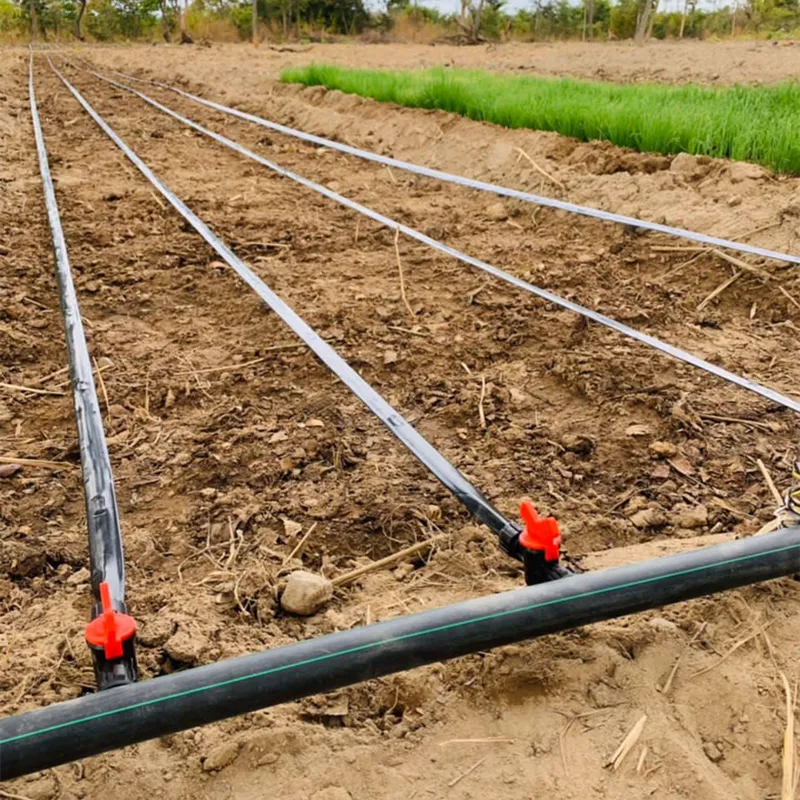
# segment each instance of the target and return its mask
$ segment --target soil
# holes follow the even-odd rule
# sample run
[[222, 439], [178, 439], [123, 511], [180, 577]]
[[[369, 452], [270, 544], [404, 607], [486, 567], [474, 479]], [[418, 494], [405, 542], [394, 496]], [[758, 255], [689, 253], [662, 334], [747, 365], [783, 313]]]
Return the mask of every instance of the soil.
[[[37, 97], [81, 306], [98, 373], [124, 531], [130, 606], [140, 625], [140, 664], [144, 678], [521, 585], [520, 571], [395, 441], [158, 197], [37, 58]], [[411, 313], [401, 299], [393, 234], [182, 127], [131, 96], [68, 66], [66, 74], [116, 130], [211, 227], [510, 517], [524, 496], [561, 520], [569, 560], [595, 568], [756, 531], [771, 519], [776, 505], [756, 462], [762, 459], [781, 491], [787, 487], [798, 441], [789, 412], [565, 313], [413, 242], [398, 241]], [[12, 782], [6, 790], [23, 797], [259, 798], [266, 788], [285, 798], [449, 797], [765, 798], [780, 794], [784, 703], [780, 672], [797, 679], [797, 583], [785, 580], [424, 668], [146, 743]], [[60, 314], [27, 100], [27, 56], [21, 49], [0, 52], [0, 383], [46, 389], [47, 395], [0, 388], [0, 455], [66, 462], [58, 469], [29, 466], [0, 478], [0, 706], [6, 715], [90, 692], [94, 678], [81, 633], [90, 612], [84, 510]], [[267, 132], [154, 89], [150, 95], [280, 163], [480, 258], [797, 397], [800, 281], [794, 268], [766, 262], [697, 309], [733, 272], [712, 254], [681, 251], [685, 243], [511, 202], [389, 170]], [[511, 132], [444, 114], [392, 108], [335, 93], [274, 83], [280, 64], [310, 57], [244, 47], [92, 49], [95, 63], [180, 84], [279, 121], [429, 165], [796, 253], [800, 231], [800, 181], [720, 161], [662, 158], [535, 132]], [[275, 601], [291, 569], [335, 576], [439, 532], [446, 536], [430, 557], [366, 576], [309, 619], [286, 616]], [[336, 47], [329, 50], [411, 63], [421, 47]], [[637, 744], [616, 772], [605, 765], [641, 716], [648, 716]], [[312, 524], [316, 526], [298, 557], [286, 559]], [[560, 188], [531, 166], [517, 147], [564, 186]], [[516, 60], [518, 45], [490, 57]], [[487, 51], [452, 48], [466, 60]]]

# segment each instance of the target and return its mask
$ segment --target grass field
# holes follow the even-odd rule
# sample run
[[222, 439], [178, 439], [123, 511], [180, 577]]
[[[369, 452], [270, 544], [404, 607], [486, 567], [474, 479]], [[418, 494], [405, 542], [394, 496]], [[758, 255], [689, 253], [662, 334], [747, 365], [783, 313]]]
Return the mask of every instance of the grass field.
[[717, 89], [692, 86], [672, 86], [653, 84], [617, 84], [576, 80], [509, 76], [479, 71], [436, 69], [406, 72], [351, 69], [319, 64], [283, 70], [281, 81], [317, 85], [404, 106], [443, 110], [508, 127], [553, 131], [582, 140], [602, 139], [643, 152], [670, 154], [682, 152], [756, 162], [780, 172], [800, 174], [800, 82], [789, 82], [767, 87], [730, 87]]

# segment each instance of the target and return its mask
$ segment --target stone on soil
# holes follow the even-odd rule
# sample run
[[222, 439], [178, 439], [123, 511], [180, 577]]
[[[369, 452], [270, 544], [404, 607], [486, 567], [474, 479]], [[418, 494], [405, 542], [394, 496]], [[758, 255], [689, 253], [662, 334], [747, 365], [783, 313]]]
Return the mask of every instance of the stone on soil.
[[301, 570], [294, 572], [289, 576], [286, 587], [281, 598], [281, 607], [286, 611], [293, 614], [304, 616], [312, 615], [326, 604], [333, 597], [333, 583], [325, 577]]

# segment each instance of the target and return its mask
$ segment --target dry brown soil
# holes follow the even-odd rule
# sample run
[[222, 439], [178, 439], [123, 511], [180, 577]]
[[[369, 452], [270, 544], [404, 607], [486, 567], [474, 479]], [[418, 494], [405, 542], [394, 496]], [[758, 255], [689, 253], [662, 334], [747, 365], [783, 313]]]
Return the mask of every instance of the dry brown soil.
[[[123, 520], [131, 607], [141, 626], [139, 653], [144, 678], [520, 585], [520, 571], [362, 407], [152, 191], [38, 57], [35, 78], [46, 140], [90, 346], [101, 376], [105, 420]], [[398, 242], [413, 316], [401, 301], [393, 234], [186, 129], [131, 96], [68, 66], [65, 72], [122, 136], [191, 207], [508, 515], [526, 495], [562, 521], [569, 558], [596, 567], [760, 529], [776, 508], [755, 461], [762, 460], [783, 490], [798, 443], [793, 414], [592, 325], [408, 240]], [[784, 704], [779, 672], [797, 678], [797, 583], [785, 580], [413, 671], [141, 745], [13, 782], [3, 790], [27, 798], [374, 798], [765, 798], [779, 796]], [[0, 53], [0, 382], [48, 390], [47, 395], [0, 388], [0, 456], [64, 461], [58, 470], [30, 466], [0, 480], [0, 709], [6, 715], [91, 691], [93, 672], [81, 635], [89, 610], [84, 512], [61, 323], [27, 99], [27, 59], [23, 50]], [[167, 104], [283, 164], [485, 260], [797, 397], [800, 281], [795, 268], [764, 262], [698, 311], [698, 305], [732, 274], [730, 265], [712, 255], [662, 248], [686, 244], [442, 185], [296, 142], [153, 89]], [[533, 132], [511, 132], [442, 114], [407, 110], [272, 82], [281, 64], [314, 57], [242, 48], [103, 48], [87, 53], [97, 64], [168, 80], [288, 124], [433, 166], [795, 252], [800, 228], [800, 181], [725, 162], [665, 159]], [[292, 567], [340, 574], [438, 532], [447, 536], [430, 558], [371, 575], [337, 594], [327, 610], [305, 620], [284, 615], [274, 601]], [[410, 64], [423, 52], [441, 60], [439, 48], [326, 47], [324, 61], [363, 52], [362, 63]], [[453, 57], [503, 69], [529, 52], [516, 46], [491, 52], [452, 48]], [[648, 715], [639, 742], [617, 772], [604, 764], [642, 714]], [[770, 45], [694, 49], [709, 63], [756, 46], [768, 65]], [[310, 525], [316, 526], [299, 558], [283, 563]], [[670, 54], [662, 65], [668, 79], [685, 77]], [[521, 148], [564, 187], [545, 179], [516, 149]], [[634, 49], [600, 48], [606, 65]], [[655, 441], [674, 447], [670, 462], [653, 452]], [[767, 77], [779, 77], [786, 60], [763, 67]], [[669, 692], [658, 691], [681, 655]], [[530, 61], [557, 50], [531, 47]]]

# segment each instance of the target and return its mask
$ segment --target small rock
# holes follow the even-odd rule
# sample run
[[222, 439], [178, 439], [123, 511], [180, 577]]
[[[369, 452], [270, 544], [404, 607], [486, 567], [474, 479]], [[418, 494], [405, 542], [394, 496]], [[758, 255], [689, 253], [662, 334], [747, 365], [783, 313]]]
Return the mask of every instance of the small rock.
[[385, 365], [390, 365], [396, 363], [398, 359], [398, 354], [396, 350], [392, 349], [387, 349], [383, 355], [383, 360]]
[[654, 441], [649, 445], [649, 449], [652, 454], [659, 457], [668, 458], [676, 456], [678, 452], [678, 448], [672, 443], [661, 441]]
[[234, 742], [227, 742], [211, 749], [202, 759], [202, 768], [204, 772], [210, 772], [220, 770], [232, 763], [236, 759], [239, 749], [238, 743]]
[[698, 164], [694, 156], [687, 153], [680, 153], [673, 158], [669, 169], [673, 173], [682, 175], [686, 177], [691, 177], [697, 172]]
[[[25, 792], [24, 797], [30, 800], [50, 800], [57, 797], [59, 793], [58, 788], [58, 784], [50, 778], [42, 778], [29, 783], [25, 787]], [[14, 795], [5, 795], [9, 797]]]
[[654, 508], [647, 508], [633, 514], [629, 519], [634, 526], [640, 529], [655, 528], [659, 528], [665, 526], [667, 522], [667, 518], [663, 510]]
[[727, 200], [729, 207], [734, 207], [739, 206], [742, 202], [742, 197], [739, 195], [733, 195]]
[[501, 221], [507, 219], [509, 215], [507, 210], [502, 200], [488, 205], [485, 210], [486, 216], [490, 219], [497, 221]]
[[595, 441], [586, 435], [576, 434], [578, 435], [568, 435], [564, 437], [562, 443], [566, 450], [580, 455], [587, 456], [595, 449]]
[[68, 578], [65, 582], [69, 585], [75, 586], [84, 584], [88, 582], [90, 578], [90, 572], [86, 567], [82, 567]]
[[693, 507], [683, 504], [679, 504], [672, 509], [675, 514], [674, 522], [679, 528], [694, 529], [704, 527], [708, 524], [708, 510], [706, 506], [701, 504]]
[[332, 786], [321, 790], [311, 795], [311, 800], [352, 800], [352, 796], [347, 790], [342, 787], [336, 786]]
[[170, 658], [177, 662], [185, 664], [192, 664], [196, 663], [202, 650], [203, 642], [201, 638], [191, 635], [186, 629], [180, 629], [172, 636], [171, 636], [164, 646], [165, 651]]
[[302, 531], [303, 527], [301, 524], [284, 517], [282, 520], [284, 526], [284, 530], [285, 534], [289, 537], [295, 537]]
[[706, 742], [703, 746], [704, 753], [712, 762], [716, 763], [722, 760], [724, 756], [724, 754], [716, 744], [712, 742]]
[[2, 464], [0, 467], [0, 478], [7, 478], [12, 476], [21, 470], [23, 468], [18, 464]]
[[409, 563], [405, 563], [397, 567], [393, 572], [394, 577], [398, 582], [403, 580], [414, 571], [413, 565]]
[[271, 765], [275, 763], [279, 760], [280, 755], [277, 753], [268, 753], [263, 756], [256, 761], [256, 766], [264, 766]]
[[647, 621], [648, 626], [660, 632], [669, 633], [678, 633], [678, 626], [674, 623], [662, 617], [655, 617]]
[[732, 162], [728, 167], [730, 177], [732, 182], [737, 183], [746, 180], [758, 180], [766, 176], [766, 172], [762, 167], [746, 162]]
[[322, 576], [300, 570], [294, 572], [289, 576], [286, 587], [281, 597], [281, 606], [286, 612], [304, 616], [312, 615], [326, 604], [333, 597], [333, 585], [330, 580]]

